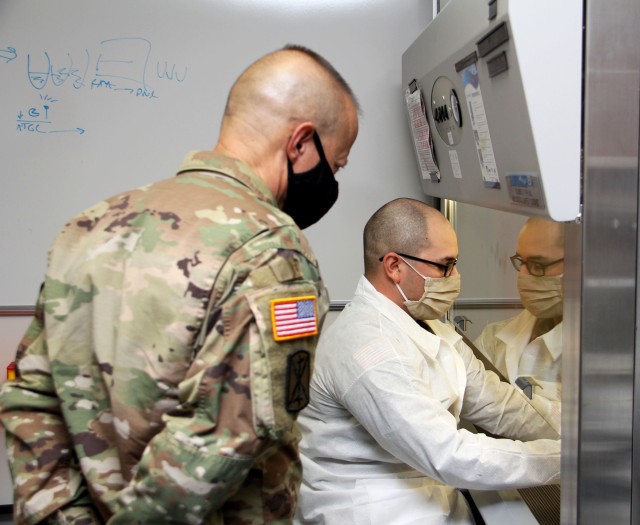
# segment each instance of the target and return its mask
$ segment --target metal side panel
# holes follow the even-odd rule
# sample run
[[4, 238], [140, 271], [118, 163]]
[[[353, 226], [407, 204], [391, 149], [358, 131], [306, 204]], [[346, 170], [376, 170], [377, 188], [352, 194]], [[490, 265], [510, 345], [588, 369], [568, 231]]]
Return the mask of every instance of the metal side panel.
[[565, 263], [565, 333], [563, 371], [563, 446], [562, 523], [584, 525], [610, 523], [632, 523], [633, 486], [637, 484], [638, 470], [633, 471], [634, 394], [634, 375], [637, 316], [638, 230], [638, 149], [640, 69], [640, 34], [637, 30], [640, 19], [640, 3], [635, 0], [587, 0], [585, 24], [584, 161], [583, 225], [571, 228], [567, 238], [567, 259]]

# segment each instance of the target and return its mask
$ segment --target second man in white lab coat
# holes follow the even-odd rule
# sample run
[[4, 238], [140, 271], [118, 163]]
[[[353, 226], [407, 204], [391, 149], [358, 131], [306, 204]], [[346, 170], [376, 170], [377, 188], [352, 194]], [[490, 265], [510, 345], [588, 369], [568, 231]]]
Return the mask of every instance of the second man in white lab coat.
[[[458, 251], [455, 233], [443, 214], [415, 199], [397, 199], [380, 208], [369, 220], [364, 231], [365, 271], [352, 301], [320, 338], [310, 393], [310, 402], [298, 420], [303, 435], [301, 449], [304, 472], [297, 518], [302, 523], [393, 525], [404, 524], [474, 523], [468, 504], [456, 488], [499, 489], [558, 483], [560, 474], [560, 443], [557, 435], [515, 388], [487, 372], [452, 327], [439, 321], [460, 291], [460, 278], [455, 267]], [[505, 439], [497, 439], [458, 428], [461, 417]]]
[[519, 233], [516, 254], [510, 258], [514, 268], [518, 271], [517, 286], [524, 310], [514, 317], [487, 325], [475, 342], [476, 346], [497, 369], [514, 385], [519, 378], [526, 379], [531, 386], [534, 405], [556, 427], [560, 425], [561, 402], [563, 307], [564, 237], [564, 224], [532, 216], [526, 221]]

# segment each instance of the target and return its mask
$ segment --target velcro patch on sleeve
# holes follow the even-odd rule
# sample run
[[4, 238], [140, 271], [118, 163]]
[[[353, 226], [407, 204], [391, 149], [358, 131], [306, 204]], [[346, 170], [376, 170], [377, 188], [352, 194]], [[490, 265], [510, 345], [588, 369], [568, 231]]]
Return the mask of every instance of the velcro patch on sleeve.
[[305, 296], [303, 297], [295, 297], [271, 300], [270, 306], [274, 340], [279, 341], [283, 341], [313, 336], [318, 334], [318, 322], [316, 302], [317, 300], [316, 296]]
[[288, 356], [287, 363], [286, 396], [286, 401], [285, 405], [288, 412], [296, 413], [306, 407], [309, 401], [309, 387], [311, 372], [311, 361], [310, 352], [303, 350], [299, 350]]

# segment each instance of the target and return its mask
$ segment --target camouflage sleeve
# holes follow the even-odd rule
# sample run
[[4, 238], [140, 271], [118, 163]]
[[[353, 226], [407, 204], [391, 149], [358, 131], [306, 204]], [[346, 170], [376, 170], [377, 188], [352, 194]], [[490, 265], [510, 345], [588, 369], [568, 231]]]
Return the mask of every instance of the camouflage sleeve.
[[[0, 392], [0, 419], [6, 430], [8, 458], [14, 484], [14, 520], [17, 525], [42, 523], [49, 517], [48, 523], [59, 523], [55, 515], [61, 510], [70, 517], [79, 515], [92, 516], [89, 496], [74, 455], [71, 441], [61, 416], [60, 405], [55, 393], [46, 349], [44, 320], [43, 297], [41, 293], [38, 299], [35, 315], [18, 348], [16, 359], [17, 373], [15, 381], [4, 383]], [[83, 519], [82, 524], [100, 523], [93, 518], [89, 521]], [[77, 523], [67, 519], [64, 523]]]
[[[142, 523], [207, 523], [213, 516], [241, 510], [244, 518], [254, 509], [257, 523], [269, 523], [283, 517], [291, 520], [301, 471], [292, 427], [297, 413], [306, 403], [312, 356], [321, 322], [328, 308], [328, 300], [315, 266], [300, 253], [291, 249], [271, 249], [252, 256], [243, 251], [233, 255], [218, 279], [224, 281], [219, 297], [211, 300], [193, 363], [180, 388], [181, 405], [177, 411], [165, 416], [166, 427], [152, 439], [145, 451], [133, 479], [120, 498], [120, 508], [108, 523], [115, 525]], [[276, 305], [292, 305], [308, 323], [300, 322], [297, 334], [285, 331], [275, 322]]]

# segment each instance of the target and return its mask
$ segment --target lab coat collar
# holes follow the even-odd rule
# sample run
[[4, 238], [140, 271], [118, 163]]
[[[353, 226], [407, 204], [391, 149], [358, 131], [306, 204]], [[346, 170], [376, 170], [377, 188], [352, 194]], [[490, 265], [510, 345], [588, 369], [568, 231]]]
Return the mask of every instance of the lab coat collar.
[[376, 290], [363, 274], [358, 284], [354, 298], [354, 303], [360, 300], [373, 304], [380, 315], [386, 317], [417, 345], [428, 357], [435, 359], [439, 351], [441, 338], [452, 341], [452, 334], [443, 328], [449, 328], [437, 321], [426, 321], [427, 325], [432, 329], [434, 333], [429, 332], [420, 326], [414, 319], [391, 300]]
[[527, 346], [536, 318], [526, 310], [524, 310], [510, 321], [496, 333], [496, 337], [503, 342], [509, 347], [523, 348]]
[[[505, 343], [508, 347], [524, 349], [529, 343], [529, 339], [536, 320], [535, 316], [525, 310], [517, 316], [496, 333], [496, 337]], [[554, 361], [558, 360], [562, 353], [562, 321], [555, 327], [538, 338], [552, 357]]]
[[[515, 317], [496, 333], [496, 337], [500, 340], [504, 342], [507, 348], [514, 349], [506, 354], [506, 359], [507, 374], [510, 381], [515, 381], [520, 358], [526, 347], [530, 344], [529, 340], [536, 320], [535, 316], [525, 310]], [[555, 362], [559, 358], [562, 352], [562, 346], [561, 341], [562, 333], [561, 322], [551, 330], [537, 339], [540, 345], [547, 350]]]
[[560, 357], [562, 353], [562, 321], [553, 328], [541, 336], [542, 342], [543, 340], [545, 346], [553, 358], [554, 361], [557, 361]]
[[436, 320], [431, 320], [429, 321], [425, 321], [428, 326], [434, 331], [435, 335], [442, 339], [446, 340], [449, 344], [455, 347], [462, 339], [462, 336], [456, 332], [454, 328], [450, 324]]
[[501, 330], [496, 333], [496, 338], [504, 342], [507, 348], [512, 349], [505, 355], [505, 363], [507, 371], [507, 376], [510, 382], [514, 383], [516, 381], [518, 372], [518, 364], [525, 349], [529, 345], [529, 340], [536, 318], [525, 310], [505, 325]]

